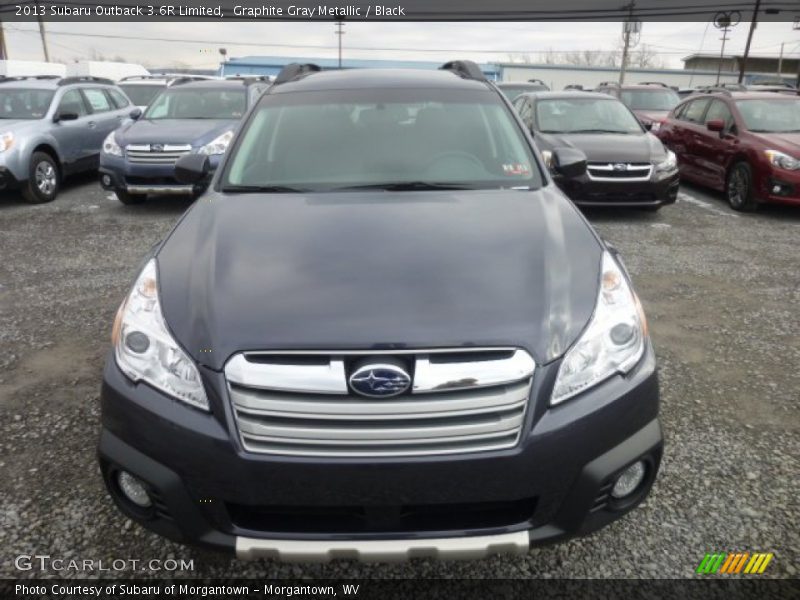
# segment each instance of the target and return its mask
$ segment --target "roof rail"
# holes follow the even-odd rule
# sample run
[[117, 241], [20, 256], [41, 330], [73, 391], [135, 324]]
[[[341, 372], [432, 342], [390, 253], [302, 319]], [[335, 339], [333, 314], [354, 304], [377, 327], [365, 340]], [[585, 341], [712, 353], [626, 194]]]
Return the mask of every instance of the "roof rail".
[[546, 85], [544, 81], [540, 79], [534, 78], [532, 79], [531, 79], [526, 80], [530, 83], [532, 83]]
[[239, 75], [225, 76], [223, 80], [232, 81], [243, 81], [247, 85], [254, 83], [261, 83], [265, 82], [267, 83], [271, 82], [269, 75], [259, 75], [253, 74], [251, 75]]
[[665, 83], [663, 82], [653, 81], [644, 81], [639, 83], [639, 85], [646, 85], [657, 86], [666, 88], [670, 87]]
[[0, 83], [4, 83], [12, 81], [35, 80], [57, 80], [62, 78], [58, 75], [48, 75], [12, 76], [8, 76], [2, 75], [0, 78]]
[[467, 60], [458, 60], [445, 63], [439, 69], [449, 71], [465, 79], [470, 79], [482, 81], [486, 81], [486, 78], [477, 63]]
[[133, 75], [124, 77], [119, 80], [121, 82], [139, 80], [164, 79], [170, 78], [166, 75], [152, 74], [147, 74], [145, 75]]
[[715, 93], [721, 93], [731, 97], [731, 90], [721, 87], [711, 86], [707, 86], [709, 87], [698, 88], [695, 93], [702, 93], [706, 94]]
[[71, 77], [66, 77], [59, 80], [58, 85], [59, 86], [81, 83], [93, 83], [107, 85], [115, 85], [115, 82], [110, 79], [92, 76], [75, 76]]
[[321, 67], [315, 64], [309, 63], [290, 63], [283, 67], [275, 79], [272, 85], [279, 85], [321, 71]]

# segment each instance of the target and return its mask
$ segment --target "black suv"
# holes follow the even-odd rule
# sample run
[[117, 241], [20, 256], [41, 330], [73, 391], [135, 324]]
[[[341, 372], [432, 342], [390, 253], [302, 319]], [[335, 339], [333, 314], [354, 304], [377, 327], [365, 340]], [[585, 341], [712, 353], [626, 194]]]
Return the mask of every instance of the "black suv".
[[[479, 557], [498, 552], [527, 552], [529, 545], [590, 532], [627, 513], [646, 496], [658, 470], [662, 449], [656, 364], [642, 309], [621, 261], [554, 184], [510, 104], [474, 63], [454, 62], [437, 71], [351, 70], [318, 72], [312, 65], [288, 65], [247, 116], [206, 193], [143, 261], [113, 326], [113, 345], [103, 374], [100, 464], [110, 494], [125, 515], [170, 538], [235, 550], [240, 558], [387, 560], [419, 556]], [[209, 157], [192, 153], [177, 161], [177, 177], [188, 184], [207, 177]], [[582, 154], [568, 148], [553, 151], [555, 169], [571, 175], [586, 168]]]
[[532, 79], [525, 82], [502, 82], [496, 84], [498, 88], [512, 103], [520, 94], [541, 91], [548, 91], [550, 90], [549, 86], [539, 79]]
[[585, 172], [574, 176], [567, 176], [556, 172], [553, 179], [575, 203], [586, 206], [626, 206], [654, 210], [676, 201], [679, 184], [679, 176], [675, 154], [666, 148], [658, 138], [648, 132], [625, 105], [617, 100], [603, 93], [565, 91], [527, 94], [518, 97], [514, 104], [521, 118], [532, 134], [548, 165], [553, 165], [552, 158], [556, 149], [566, 147], [576, 148], [587, 155], [588, 165]]

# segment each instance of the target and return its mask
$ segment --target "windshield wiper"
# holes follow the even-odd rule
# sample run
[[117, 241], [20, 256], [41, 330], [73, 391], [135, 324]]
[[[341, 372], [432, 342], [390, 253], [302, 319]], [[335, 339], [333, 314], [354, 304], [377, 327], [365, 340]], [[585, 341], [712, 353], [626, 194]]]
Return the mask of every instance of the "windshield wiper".
[[307, 190], [302, 189], [289, 186], [269, 185], [231, 185], [229, 186], [223, 186], [220, 190], [224, 193], [305, 193]]
[[600, 134], [604, 133], [613, 134], [623, 134], [627, 135], [633, 132], [621, 130], [599, 129], [584, 129], [580, 130], [573, 130], [564, 133], [596, 133]]
[[403, 191], [449, 190], [471, 190], [479, 188], [465, 184], [440, 182], [418, 181], [410, 181], [408, 182], [387, 182], [356, 185], [333, 188], [329, 191], [369, 190]]

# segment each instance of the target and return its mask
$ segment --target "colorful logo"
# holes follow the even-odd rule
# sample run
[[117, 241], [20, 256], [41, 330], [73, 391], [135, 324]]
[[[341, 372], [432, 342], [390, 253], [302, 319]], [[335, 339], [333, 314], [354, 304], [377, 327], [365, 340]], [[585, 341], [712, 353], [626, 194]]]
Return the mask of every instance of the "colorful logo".
[[742, 553], [707, 553], [697, 568], [695, 573], [702, 574], [762, 574], [774, 556], [774, 553], [754, 553], [744, 552]]

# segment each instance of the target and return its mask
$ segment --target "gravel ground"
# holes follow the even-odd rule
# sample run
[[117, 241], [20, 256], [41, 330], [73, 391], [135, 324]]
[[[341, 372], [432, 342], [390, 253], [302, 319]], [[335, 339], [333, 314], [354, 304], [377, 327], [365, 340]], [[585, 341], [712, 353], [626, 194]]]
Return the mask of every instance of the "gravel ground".
[[[30, 207], [11, 194], [0, 198], [0, 428], [0, 476], [3, 500], [0, 510], [0, 576], [84, 576], [92, 573], [16, 571], [13, 558], [21, 554], [48, 554], [56, 559], [193, 559], [195, 570], [176, 573], [185, 576], [320, 577], [691, 577], [705, 551], [772, 551], [776, 555], [765, 575], [796, 578], [800, 553], [800, 369], [800, 269], [798, 265], [800, 209], [767, 208], [752, 216], [730, 212], [720, 197], [697, 188], [684, 188], [679, 203], [655, 214], [621, 211], [588, 214], [603, 236], [619, 247], [642, 295], [660, 362], [666, 453], [659, 478], [647, 502], [628, 517], [587, 538], [533, 550], [527, 557], [501, 557], [466, 563], [419, 561], [390, 566], [339, 562], [329, 565], [283, 565], [268, 561], [244, 563], [223, 555], [170, 543], [128, 521], [113, 506], [102, 485], [94, 455], [98, 429], [98, 388], [112, 318], [142, 254], [166, 232], [189, 204], [183, 200], [163, 199], [128, 208], [111, 199], [90, 177], [70, 183], [56, 202]], [[158, 577], [168, 573], [146, 570], [134, 575]]]

